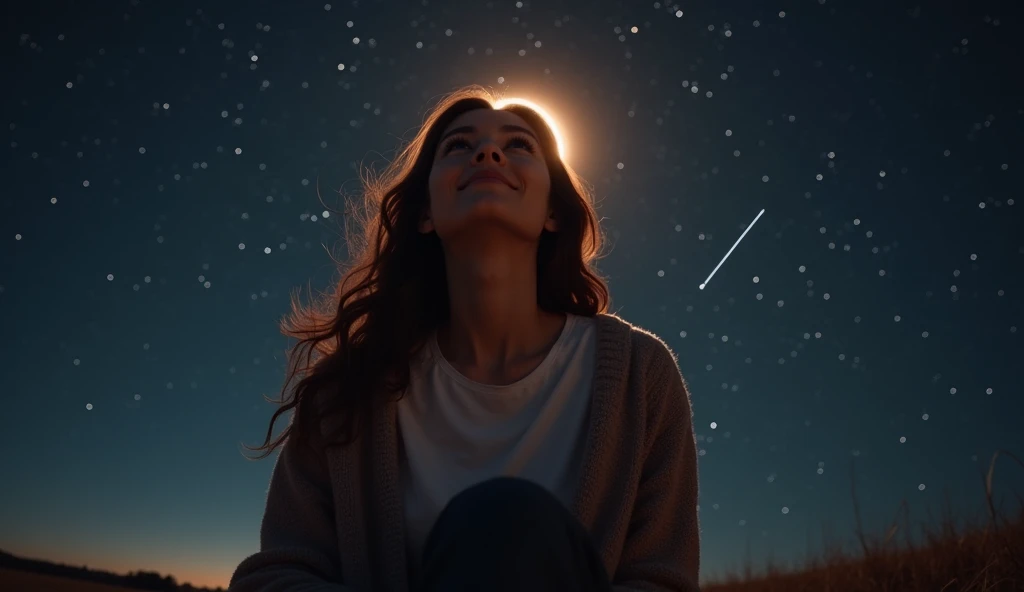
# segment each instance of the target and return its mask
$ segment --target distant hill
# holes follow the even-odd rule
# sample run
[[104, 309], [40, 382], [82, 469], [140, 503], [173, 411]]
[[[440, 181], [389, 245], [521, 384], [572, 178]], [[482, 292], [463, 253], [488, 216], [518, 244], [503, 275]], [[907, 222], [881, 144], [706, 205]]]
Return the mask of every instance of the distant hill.
[[[90, 569], [86, 566], [79, 567], [42, 560], [25, 558], [0, 550], [0, 569], [26, 572], [124, 588], [140, 591], [165, 592], [226, 592], [222, 587], [212, 588], [196, 587], [189, 584], [178, 584], [174, 577], [169, 575], [161, 576], [158, 572], [141, 571], [131, 572], [126, 575], [105, 571]], [[0, 578], [0, 588], [8, 589]]]

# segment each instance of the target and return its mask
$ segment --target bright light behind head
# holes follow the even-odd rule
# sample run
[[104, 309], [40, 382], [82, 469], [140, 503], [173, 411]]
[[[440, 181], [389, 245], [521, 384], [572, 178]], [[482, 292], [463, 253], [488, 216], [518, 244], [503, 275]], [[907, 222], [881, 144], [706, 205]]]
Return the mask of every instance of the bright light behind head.
[[511, 104], [515, 104], [522, 105], [531, 109], [539, 114], [550, 128], [555, 138], [559, 157], [563, 162], [565, 159], [565, 143], [561, 133], [555, 120], [548, 112], [538, 105], [526, 99], [518, 98], [507, 98], [496, 101], [494, 104], [494, 109], [502, 109]]

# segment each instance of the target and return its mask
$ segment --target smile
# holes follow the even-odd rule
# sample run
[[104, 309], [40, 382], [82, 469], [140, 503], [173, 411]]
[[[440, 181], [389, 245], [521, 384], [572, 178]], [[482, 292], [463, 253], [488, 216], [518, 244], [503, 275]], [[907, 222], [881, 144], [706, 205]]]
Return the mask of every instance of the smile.
[[482, 178], [475, 179], [466, 185], [463, 189], [466, 189], [478, 184], [485, 183], [492, 183], [497, 184], [508, 187], [508, 184], [504, 181], [498, 178], [494, 177], [480, 177]]

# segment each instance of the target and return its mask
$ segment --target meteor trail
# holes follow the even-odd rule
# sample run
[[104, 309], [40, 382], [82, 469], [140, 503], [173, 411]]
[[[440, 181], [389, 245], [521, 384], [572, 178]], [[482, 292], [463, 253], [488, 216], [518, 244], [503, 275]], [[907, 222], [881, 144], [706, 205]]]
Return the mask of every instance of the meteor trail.
[[721, 266], [743, 238], [765, 211], [763, 208], [744, 231], [707, 278], [704, 282], [699, 285], [699, 289], [703, 290], [707, 284]]

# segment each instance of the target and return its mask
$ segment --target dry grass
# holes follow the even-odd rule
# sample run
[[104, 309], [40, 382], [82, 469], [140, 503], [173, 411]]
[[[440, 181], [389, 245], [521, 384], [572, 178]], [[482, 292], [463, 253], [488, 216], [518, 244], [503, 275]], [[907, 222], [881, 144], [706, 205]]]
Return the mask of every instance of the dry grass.
[[[891, 526], [879, 536], [867, 536], [862, 532], [855, 488], [852, 492], [859, 549], [853, 554], [836, 547], [825, 548], [819, 557], [811, 557], [800, 569], [786, 570], [770, 565], [761, 573], [755, 574], [748, 565], [743, 575], [734, 574], [719, 581], [706, 583], [701, 588], [703, 592], [797, 592], [801, 591], [828, 592], [890, 591], [895, 592], [995, 592], [1024, 590], [1024, 503], [1015, 518], [1007, 519], [997, 511], [993, 498], [992, 482], [996, 460], [1003, 455], [1024, 468], [1024, 462], [1005, 450], [993, 455], [985, 481], [986, 521], [958, 527], [952, 513], [946, 510], [936, 526], [922, 526], [920, 539], [916, 544], [911, 538], [907, 503], [903, 502]], [[897, 534], [905, 535], [902, 544]]]

